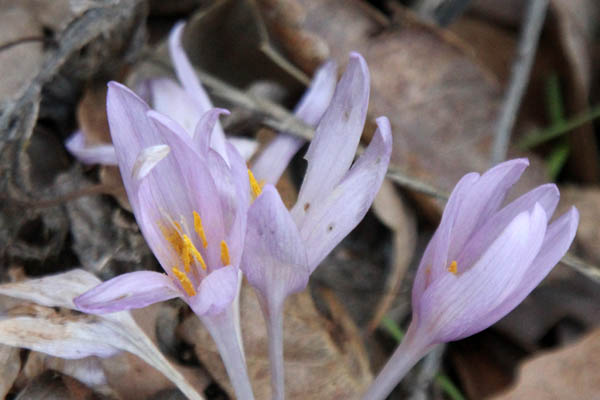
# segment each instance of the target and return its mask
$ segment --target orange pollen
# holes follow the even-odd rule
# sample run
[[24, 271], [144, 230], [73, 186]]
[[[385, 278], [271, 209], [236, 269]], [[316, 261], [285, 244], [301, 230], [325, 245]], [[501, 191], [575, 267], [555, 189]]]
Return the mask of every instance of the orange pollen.
[[262, 190], [261, 185], [259, 185], [252, 172], [249, 168], [248, 173], [251, 191], [253, 200], [254, 200], [261, 194]]
[[201, 238], [202, 244], [204, 248], [207, 248], [208, 242], [207, 244], [207, 239], [204, 231], [201, 219], [199, 215], [196, 211], [193, 211], [194, 222], [194, 226], [196, 234]]
[[457, 267], [457, 261], [452, 261], [450, 265], [447, 267], [448, 271], [455, 275], [457, 275], [458, 272]]
[[223, 239], [220, 244], [221, 248], [221, 260], [224, 266], [226, 266], [230, 264], [230, 259], [228, 247], [225, 241]]
[[196, 292], [194, 288], [192, 283], [186, 274], [180, 271], [177, 267], [172, 267], [172, 271], [175, 276], [179, 281], [182, 287], [187, 294], [188, 296], [192, 297], [196, 295]]
[[201, 254], [194, 245], [190, 238], [186, 235], [183, 235], [184, 251], [181, 255], [185, 268], [186, 272], [189, 272], [189, 266], [192, 260], [192, 256], [195, 260], [201, 264], [202, 268], [206, 270], [206, 265]]

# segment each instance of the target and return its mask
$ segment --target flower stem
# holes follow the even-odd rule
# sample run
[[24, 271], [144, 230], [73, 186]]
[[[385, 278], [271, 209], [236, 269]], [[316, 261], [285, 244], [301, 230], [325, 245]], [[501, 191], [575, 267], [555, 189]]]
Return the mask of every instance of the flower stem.
[[237, 397], [240, 400], [253, 400], [254, 396], [247, 372], [245, 360], [236, 331], [233, 307], [231, 306], [218, 315], [205, 315], [199, 316], [201, 320], [208, 330], [216, 344]]
[[269, 345], [269, 352], [271, 375], [271, 387], [272, 391], [271, 400], [285, 400], [284, 363], [283, 328], [283, 305], [285, 297], [278, 296], [270, 294], [266, 299], [261, 292], [256, 291], [257, 298], [259, 301], [265, 322], [266, 322]]
[[410, 369], [426, 354], [432, 350], [433, 346], [425, 344], [416, 337], [410, 329], [404, 339], [395, 351], [362, 398], [364, 400], [384, 400], [398, 384]]

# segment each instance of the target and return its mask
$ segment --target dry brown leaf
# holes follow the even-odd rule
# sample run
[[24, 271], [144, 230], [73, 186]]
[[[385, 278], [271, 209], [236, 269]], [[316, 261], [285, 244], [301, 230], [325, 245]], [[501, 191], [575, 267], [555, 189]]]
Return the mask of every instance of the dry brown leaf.
[[116, 398], [101, 395], [93, 392], [92, 390], [76, 380], [68, 376], [59, 373], [55, 371], [48, 370], [40, 375], [30, 382], [18, 395], [15, 400], [41, 399], [46, 400], [107, 400]]
[[379, 218], [393, 233], [393, 252], [390, 269], [382, 296], [367, 327], [368, 332], [374, 331], [379, 325], [382, 319], [391, 306], [399, 291], [406, 272], [411, 261], [415, 250], [417, 234], [416, 221], [415, 217], [406, 207], [401, 196], [397, 191], [392, 182], [385, 179], [373, 204], [373, 210]]
[[[73, 270], [62, 274], [22, 282], [0, 285], [0, 294], [37, 303], [33, 304], [25, 303], [8, 311], [7, 317], [0, 320], [0, 343], [18, 347], [23, 347], [64, 358], [79, 358], [95, 355], [106, 357], [124, 350], [136, 355], [160, 371], [174, 383], [190, 398], [199, 400], [204, 399], [168, 361], [133, 319], [127, 311], [95, 316], [83, 314], [71, 310], [75, 309], [72, 299], [100, 283], [98, 278], [84, 270]], [[56, 311], [53, 307], [61, 307], [64, 311]]]
[[[369, 364], [363, 359], [364, 352], [356, 353], [356, 341], [349, 340], [353, 335], [319, 315], [308, 292], [304, 291], [287, 299], [285, 310], [284, 336], [287, 399], [358, 399], [372, 379], [370, 372], [364, 367]], [[270, 369], [268, 359], [266, 330], [258, 302], [251, 288], [244, 284], [241, 293], [241, 318], [247, 364], [256, 399], [270, 399]], [[195, 316], [191, 315], [180, 327], [181, 337], [186, 341], [194, 344], [196, 355], [220, 384], [232, 393], [228, 379], [213, 341]]]
[[2, 345], [0, 345], [0, 369], [2, 373], [0, 377], [0, 398], [6, 398], [6, 396], [12, 387], [18, 375], [21, 368], [20, 350], [14, 347]]
[[522, 365], [518, 379], [513, 388], [501, 395], [494, 397], [495, 400], [527, 399], [564, 400], [600, 399], [600, 330], [596, 329], [579, 341], [568, 346], [533, 357]]

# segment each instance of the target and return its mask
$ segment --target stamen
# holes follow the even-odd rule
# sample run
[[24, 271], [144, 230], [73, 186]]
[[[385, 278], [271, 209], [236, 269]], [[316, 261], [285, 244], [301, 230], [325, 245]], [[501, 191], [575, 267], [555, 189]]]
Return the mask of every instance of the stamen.
[[448, 271], [455, 275], [457, 275], [457, 261], [452, 261], [450, 265], [447, 267]]
[[200, 238], [202, 242], [204, 248], [207, 248], [207, 241], [205, 233], [203, 227], [201, 219], [199, 215], [196, 211], [193, 211], [194, 221], [194, 227], [197, 234]]
[[184, 244], [180, 235], [176, 230], [167, 228], [161, 225], [161, 230], [165, 239], [169, 242], [174, 249], [179, 256], [184, 249]]
[[[204, 270], [206, 270], [206, 265], [201, 254], [194, 245], [190, 238], [184, 234], [183, 239], [185, 246], [185, 257], [183, 254], [182, 256], [184, 263], [185, 268], [186, 266], [186, 272], [189, 272], [189, 262], [190, 264], [192, 255], [201, 265]], [[189, 261], [187, 265], [185, 264], [186, 260]]]
[[194, 288], [192, 283], [186, 274], [182, 272], [177, 268], [173, 266], [172, 270], [173, 274], [174, 274], [181, 284], [182, 287], [188, 295], [188, 296], [192, 297], [196, 295], [196, 292]]
[[221, 246], [221, 260], [224, 266], [226, 266], [230, 264], [230, 260], [228, 247], [225, 241], [223, 239], [220, 244]]
[[261, 187], [257, 181], [256, 180], [251, 170], [249, 169], [248, 168], [248, 173], [251, 191], [253, 200], [254, 200], [260, 195], [262, 191]]

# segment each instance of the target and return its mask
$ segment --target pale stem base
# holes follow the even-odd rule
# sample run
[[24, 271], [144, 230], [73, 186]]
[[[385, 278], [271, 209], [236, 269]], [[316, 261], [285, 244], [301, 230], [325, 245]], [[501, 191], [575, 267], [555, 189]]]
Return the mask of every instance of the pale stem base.
[[269, 347], [269, 352], [271, 375], [272, 400], [285, 400], [284, 366], [283, 326], [283, 300], [271, 298], [272, 301], [268, 301], [256, 290], [256, 295], [259, 300], [267, 328]]
[[204, 315], [199, 317], [208, 330], [216, 344], [235, 392], [238, 400], [253, 400], [254, 397], [248, 375], [244, 356], [239, 342], [235, 324], [234, 307], [230, 306], [224, 311], [217, 315]]
[[427, 344], [415, 337], [410, 329], [404, 339], [395, 351], [362, 398], [364, 400], [385, 400], [387, 397], [403, 378], [410, 369], [424, 356], [435, 347]]

